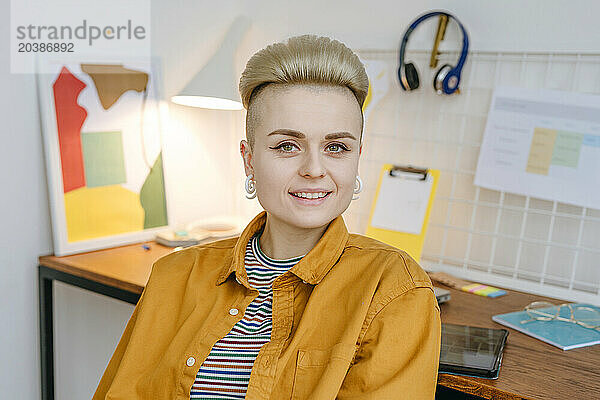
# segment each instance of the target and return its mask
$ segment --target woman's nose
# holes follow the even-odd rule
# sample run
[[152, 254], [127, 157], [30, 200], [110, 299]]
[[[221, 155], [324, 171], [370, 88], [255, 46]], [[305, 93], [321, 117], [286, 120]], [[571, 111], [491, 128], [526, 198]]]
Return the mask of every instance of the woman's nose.
[[325, 175], [325, 169], [320, 155], [318, 150], [305, 152], [305, 158], [300, 170], [300, 174], [305, 177], [321, 177]]

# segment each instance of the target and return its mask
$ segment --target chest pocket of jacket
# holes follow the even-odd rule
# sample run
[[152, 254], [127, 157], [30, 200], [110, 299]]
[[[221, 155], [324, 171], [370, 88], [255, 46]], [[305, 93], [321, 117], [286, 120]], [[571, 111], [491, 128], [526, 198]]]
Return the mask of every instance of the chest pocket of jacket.
[[328, 391], [334, 392], [333, 396], [328, 397], [334, 398], [346, 374], [354, 354], [356, 348], [354, 344], [339, 343], [327, 349], [299, 349], [292, 392], [292, 400], [302, 400], [313, 398], [318, 392], [319, 398]]

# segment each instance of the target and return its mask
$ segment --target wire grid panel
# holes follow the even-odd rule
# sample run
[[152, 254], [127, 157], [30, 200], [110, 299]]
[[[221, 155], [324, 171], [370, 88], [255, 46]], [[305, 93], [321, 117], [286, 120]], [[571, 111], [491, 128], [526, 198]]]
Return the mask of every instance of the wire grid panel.
[[386, 96], [377, 104], [366, 122], [362, 156], [359, 171], [365, 182], [363, 200], [351, 205], [348, 211], [349, 224], [358, 232], [365, 232], [381, 163], [411, 164], [441, 170], [441, 176], [425, 240], [422, 263], [427, 269], [445, 271], [463, 278], [573, 301], [582, 301], [600, 305], [600, 210], [581, 207], [477, 187], [473, 185], [478, 156], [494, 86], [503, 85], [594, 93], [600, 93], [600, 54], [563, 54], [474, 52], [469, 54], [462, 76], [459, 95], [445, 96], [434, 93], [432, 82], [436, 71], [445, 63], [454, 64], [458, 58], [458, 52], [442, 53], [439, 64], [434, 70], [429, 68], [430, 53], [426, 51], [409, 51], [406, 58], [416, 64], [420, 77], [420, 88], [410, 93], [402, 91], [397, 80], [398, 51], [360, 50], [356, 53], [364, 60], [381, 60], [387, 63], [390, 89]]

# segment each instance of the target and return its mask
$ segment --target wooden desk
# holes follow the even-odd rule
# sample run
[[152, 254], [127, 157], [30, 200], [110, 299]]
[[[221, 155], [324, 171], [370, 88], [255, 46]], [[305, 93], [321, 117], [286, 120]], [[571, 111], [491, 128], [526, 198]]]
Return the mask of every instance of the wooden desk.
[[565, 351], [517, 331], [492, 321], [491, 316], [520, 310], [532, 301], [543, 300], [558, 304], [560, 300], [505, 289], [508, 294], [494, 299], [464, 292], [446, 286], [434, 280], [434, 285], [451, 290], [451, 300], [440, 305], [443, 323], [449, 323], [478, 326], [490, 328], [503, 328], [509, 331], [498, 380], [475, 378], [440, 373], [437, 384], [487, 399], [585, 399], [600, 398], [600, 345], [593, 346]]
[[[597, 398], [600, 391], [600, 378], [597, 371], [600, 364], [600, 345], [564, 351], [506, 327], [510, 331], [498, 380], [473, 378], [439, 373], [438, 385], [487, 399], [586, 399]], [[63, 257], [43, 256], [39, 257], [39, 294], [42, 400], [54, 400], [53, 311], [53, 280], [57, 280], [131, 303], [136, 304], [149, 278], [153, 262], [174, 250], [151, 241]], [[449, 288], [440, 283], [433, 282], [438, 286], [450, 289], [452, 297], [450, 301], [441, 305], [442, 322], [496, 328], [504, 327], [491, 320], [491, 315], [515, 311], [536, 300], [558, 301], [553, 299], [507, 290], [508, 294], [495, 299], [487, 298]], [[150, 246], [149, 251], [142, 248], [143, 244]]]

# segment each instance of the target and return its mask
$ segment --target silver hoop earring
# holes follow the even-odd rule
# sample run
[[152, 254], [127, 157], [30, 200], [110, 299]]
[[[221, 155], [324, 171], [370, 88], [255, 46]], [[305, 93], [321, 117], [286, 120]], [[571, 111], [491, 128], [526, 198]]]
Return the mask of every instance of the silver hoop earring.
[[[361, 179], [357, 174], [356, 179], [355, 187], [353, 193], [356, 194], [360, 193], [362, 190], [363, 184]], [[359, 196], [354, 196], [353, 195], [352, 200], [355, 200], [359, 198]]]
[[253, 178], [254, 174], [251, 174], [247, 176], [245, 183], [245, 189], [247, 193], [246, 198], [251, 199], [255, 198], [256, 196], [256, 192], [255, 181]]

